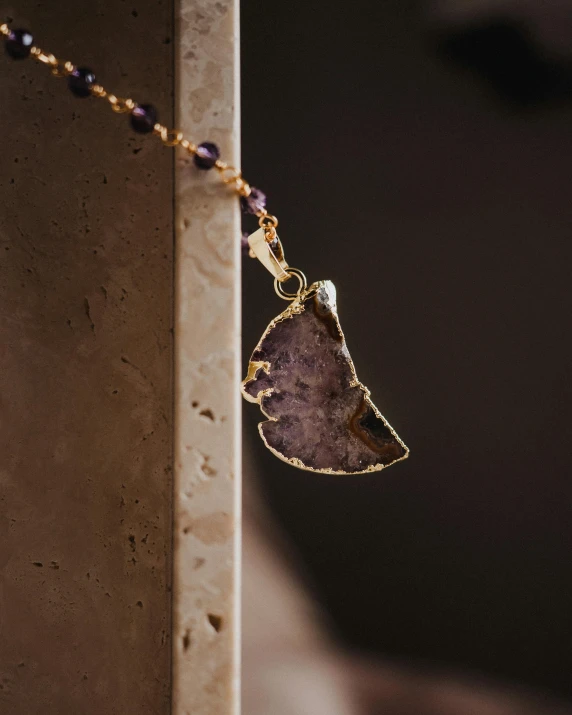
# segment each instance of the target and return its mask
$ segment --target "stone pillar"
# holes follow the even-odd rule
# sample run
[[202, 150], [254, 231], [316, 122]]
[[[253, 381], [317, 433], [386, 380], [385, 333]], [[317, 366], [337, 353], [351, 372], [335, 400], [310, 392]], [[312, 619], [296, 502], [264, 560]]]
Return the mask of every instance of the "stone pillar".
[[[168, 715], [174, 699], [178, 713], [232, 713], [236, 672], [236, 524], [238, 483], [237, 388], [232, 389], [238, 353], [237, 208], [229, 194], [182, 163], [154, 137], [135, 136], [125, 115], [114, 115], [101, 99], [77, 99], [43, 65], [11, 60], [0, 53], [2, 157], [0, 179], [3, 200], [0, 217], [0, 711], [4, 715]], [[179, 3], [110, 2], [90, 9], [71, 0], [54, 3], [20, 1], [13, 25], [31, 28], [39, 45], [65, 60], [93, 68], [100, 82], [118, 95], [156, 104], [162, 122], [173, 127], [176, 115], [193, 140], [217, 139], [232, 160], [237, 152], [236, 104], [228, 103], [236, 88], [233, 2], [188, 2], [183, 8], [178, 43], [173, 24]], [[180, 79], [176, 88], [172, 69], [177, 64]], [[173, 612], [173, 562], [177, 592]], [[184, 85], [194, 68], [201, 74]]]
[[[175, 374], [174, 606], [173, 617], [174, 649], [174, 715], [233, 715], [239, 711], [238, 682], [238, 637], [239, 609], [238, 586], [240, 490], [240, 243], [240, 218], [236, 196], [212, 173], [193, 170], [187, 158], [177, 160], [176, 183]], [[225, 161], [240, 167], [239, 143], [238, 0], [181, 0], [176, 63], [177, 127], [197, 142], [211, 140], [219, 144]]]

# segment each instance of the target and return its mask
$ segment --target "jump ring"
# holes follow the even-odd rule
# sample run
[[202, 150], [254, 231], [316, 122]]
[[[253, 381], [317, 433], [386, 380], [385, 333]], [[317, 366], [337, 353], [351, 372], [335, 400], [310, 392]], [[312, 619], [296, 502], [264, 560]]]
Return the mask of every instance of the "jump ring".
[[281, 282], [275, 277], [274, 285], [277, 295], [283, 299], [291, 301], [299, 297], [307, 288], [307, 279], [303, 272], [298, 269], [288, 267], [285, 271], [289, 277], [296, 277], [300, 283], [296, 293], [289, 293], [284, 290], [282, 286], [283, 281]]

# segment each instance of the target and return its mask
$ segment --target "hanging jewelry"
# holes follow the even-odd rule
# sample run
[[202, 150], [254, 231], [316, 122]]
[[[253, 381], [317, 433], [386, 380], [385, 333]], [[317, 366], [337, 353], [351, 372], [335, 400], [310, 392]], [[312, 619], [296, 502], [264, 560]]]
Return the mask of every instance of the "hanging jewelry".
[[[239, 195], [243, 211], [258, 218], [260, 228], [247, 239], [250, 254], [261, 262], [274, 277], [276, 293], [291, 305], [272, 321], [252, 354], [246, 379], [242, 382], [242, 393], [247, 400], [258, 403], [267, 420], [259, 424], [259, 432], [266, 446], [279, 458], [301, 469], [332, 474], [352, 474], [377, 471], [406, 458], [409, 450], [372, 402], [369, 390], [358, 380], [338, 318], [335, 287], [331, 281], [319, 281], [308, 287], [305, 275], [285, 262], [283, 247], [277, 233], [278, 219], [267, 211], [265, 194], [245, 181], [240, 170], [220, 159], [220, 152], [215, 143], [206, 142], [196, 145], [177, 130], [159, 124], [157, 109], [152, 104], [139, 104], [129, 98], [117, 97], [98, 83], [92, 70], [59, 59], [36, 46], [32, 35], [28, 30], [10, 28], [8, 24], [1, 24], [0, 35], [4, 36], [6, 53], [15, 60], [31, 58], [47, 66], [55, 77], [67, 78], [70, 91], [79, 98], [96, 97], [107, 101], [116, 114], [129, 114], [132, 129], [139, 133], [156, 135], [167, 147], [179, 147], [189, 155], [199, 170], [217, 170], [222, 180]], [[291, 279], [298, 280], [298, 289], [291, 294], [283, 286]]]
[[[249, 401], [258, 403], [267, 420], [259, 424], [259, 432], [266, 446], [279, 458], [301, 469], [332, 474], [353, 474], [380, 470], [409, 456], [407, 448], [370, 399], [370, 392], [358, 379], [338, 318], [335, 287], [330, 280], [316, 282], [308, 288], [306, 278], [302, 272], [288, 266], [275, 226], [266, 226], [247, 238], [251, 251], [274, 276], [276, 293], [282, 298], [291, 301], [289, 307], [271, 322], [254, 351], [249, 364], [248, 374], [242, 385], [243, 396]], [[298, 290], [293, 293], [286, 292], [283, 284], [291, 279], [298, 280]]]

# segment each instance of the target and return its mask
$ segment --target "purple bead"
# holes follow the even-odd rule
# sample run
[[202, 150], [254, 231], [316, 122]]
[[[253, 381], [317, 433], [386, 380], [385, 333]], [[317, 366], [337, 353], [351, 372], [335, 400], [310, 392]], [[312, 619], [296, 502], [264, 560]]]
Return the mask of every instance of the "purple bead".
[[153, 133], [154, 127], [158, 120], [158, 116], [156, 108], [152, 104], [137, 105], [132, 111], [130, 117], [131, 128], [138, 133]]
[[220, 156], [220, 151], [217, 145], [211, 142], [203, 142], [198, 147], [193, 159], [195, 166], [200, 169], [205, 170], [212, 169], [215, 165]]
[[75, 96], [83, 98], [91, 96], [91, 90], [96, 81], [94, 73], [89, 68], [77, 68], [68, 76], [68, 85], [70, 90]]
[[6, 37], [5, 48], [7, 54], [14, 59], [24, 59], [29, 57], [31, 49], [33, 45], [33, 36], [29, 31], [22, 29], [18, 29], [10, 31]]
[[244, 213], [256, 215], [266, 207], [266, 195], [261, 191], [255, 187], [251, 187], [251, 192], [249, 196], [240, 198], [241, 206]]

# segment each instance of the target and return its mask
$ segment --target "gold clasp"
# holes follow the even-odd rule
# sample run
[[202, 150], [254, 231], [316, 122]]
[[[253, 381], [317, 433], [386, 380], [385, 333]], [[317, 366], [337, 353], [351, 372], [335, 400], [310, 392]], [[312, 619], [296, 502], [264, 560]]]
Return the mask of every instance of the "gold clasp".
[[260, 228], [248, 237], [248, 241], [250, 248], [256, 257], [273, 276], [280, 282], [286, 281], [291, 277], [288, 272], [289, 264], [285, 261], [283, 248], [277, 233], [271, 242], [266, 241], [266, 228]]

